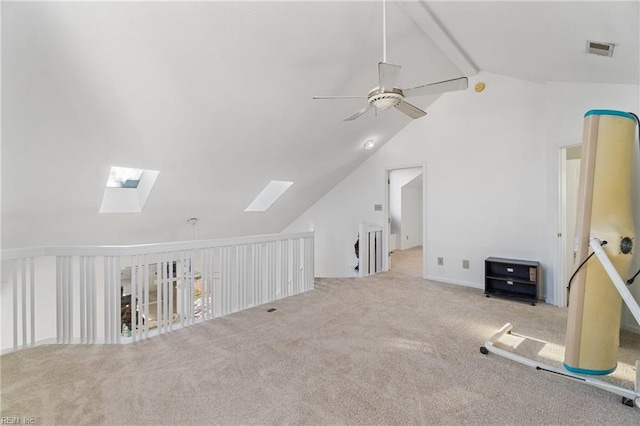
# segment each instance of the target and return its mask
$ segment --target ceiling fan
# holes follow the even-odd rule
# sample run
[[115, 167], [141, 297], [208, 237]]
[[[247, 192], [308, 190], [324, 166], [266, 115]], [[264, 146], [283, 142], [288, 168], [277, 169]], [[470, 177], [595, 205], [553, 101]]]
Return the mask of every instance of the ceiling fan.
[[367, 99], [367, 105], [363, 108], [345, 119], [343, 121], [353, 121], [371, 109], [386, 110], [394, 107], [413, 119], [419, 118], [426, 115], [425, 111], [405, 101], [405, 98], [443, 93], [451, 91], [467, 89], [468, 85], [468, 78], [462, 77], [423, 85], [407, 89], [403, 89], [397, 86], [396, 83], [401, 67], [400, 65], [391, 64], [386, 62], [386, 0], [383, 0], [383, 60], [378, 65], [379, 85], [370, 90], [367, 96], [316, 96], [312, 99], [341, 99], [356, 98]]

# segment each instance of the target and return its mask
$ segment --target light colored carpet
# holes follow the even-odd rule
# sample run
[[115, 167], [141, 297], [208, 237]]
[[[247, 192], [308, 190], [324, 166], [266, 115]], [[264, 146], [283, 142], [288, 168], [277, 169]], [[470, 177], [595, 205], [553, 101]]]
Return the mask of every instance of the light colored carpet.
[[[639, 425], [640, 409], [623, 406], [616, 395], [528, 368], [493, 354], [483, 355], [478, 350], [488, 336], [506, 322], [513, 322], [516, 332], [544, 341], [508, 342], [531, 356], [552, 357], [564, 340], [566, 309], [540, 304], [535, 307], [512, 301], [484, 297], [480, 290], [430, 282], [391, 272], [365, 278], [318, 279], [313, 291], [137, 343], [119, 346], [45, 346], [1, 356], [1, 416], [34, 417], [37, 424], [368, 424], [594, 424]], [[632, 386], [635, 359], [640, 357], [640, 335], [623, 333], [618, 381]]]
[[415, 277], [422, 277], [423, 267], [422, 250], [422, 246], [417, 246], [412, 248], [403, 250], [396, 250], [391, 253], [391, 257], [390, 268], [392, 272], [398, 273]]

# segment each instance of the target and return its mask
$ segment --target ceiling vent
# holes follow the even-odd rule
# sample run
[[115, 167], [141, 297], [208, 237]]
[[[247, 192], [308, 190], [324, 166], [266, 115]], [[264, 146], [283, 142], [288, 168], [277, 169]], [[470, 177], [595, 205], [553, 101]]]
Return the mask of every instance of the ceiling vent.
[[611, 57], [613, 53], [614, 45], [613, 43], [604, 43], [588, 41], [587, 44], [587, 53], [602, 56], [606, 56]]

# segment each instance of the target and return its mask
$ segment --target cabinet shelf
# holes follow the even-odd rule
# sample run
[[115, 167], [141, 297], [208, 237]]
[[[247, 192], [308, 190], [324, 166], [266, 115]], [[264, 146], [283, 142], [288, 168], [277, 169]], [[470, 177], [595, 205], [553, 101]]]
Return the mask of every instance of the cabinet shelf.
[[539, 262], [526, 260], [490, 257], [485, 260], [485, 294], [488, 298], [492, 295], [496, 295], [514, 298], [529, 301], [533, 306], [539, 299], [539, 287], [540, 267]]
[[488, 275], [484, 278], [489, 279], [506, 281], [510, 281], [521, 284], [532, 285], [536, 285], [536, 283], [531, 281], [508, 277], [491, 275]]

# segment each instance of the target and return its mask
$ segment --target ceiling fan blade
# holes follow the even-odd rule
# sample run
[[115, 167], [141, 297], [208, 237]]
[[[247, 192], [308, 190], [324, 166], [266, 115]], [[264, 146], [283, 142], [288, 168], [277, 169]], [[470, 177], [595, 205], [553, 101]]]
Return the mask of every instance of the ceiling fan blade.
[[463, 90], [468, 87], [468, 79], [465, 77], [461, 77], [455, 79], [438, 82], [402, 90], [405, 97], [421, 96], [435, 94], [445, 93], [450, 91]]
[[397, 105], [395, 107], [413, 119], [416, 119], [424, 116], [428, 113], [404, 101], [402, 101]]
[[365, 99], [368, 97], [366, 96], [314, 96], [313, 99]]
[[367, 106], [357, 112], [342, 121], [352, 121], [359, 117], [365, 113], [373, 107], [371, 104], [368, 104]]
[[401, 66], [387, 63], [383, 62], [379, 62], [379, 86], [382, 91], [389, 91], [393, 89], [397, 81]]

